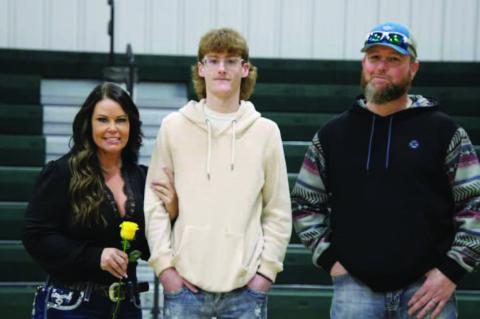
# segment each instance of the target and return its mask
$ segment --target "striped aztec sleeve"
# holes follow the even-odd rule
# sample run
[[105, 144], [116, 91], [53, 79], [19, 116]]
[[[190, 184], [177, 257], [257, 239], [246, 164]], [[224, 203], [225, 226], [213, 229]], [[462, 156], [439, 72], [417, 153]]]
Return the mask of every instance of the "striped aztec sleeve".
[[306, 153], [303, 163], [292, 192], [292, 208], [294, 227], [297, 234], [304, 245], [313, 252], [313, 263], [318, 266], [323, 266], [328, 272], [335, 261], [328, 250], [330, 246], [331, 229], [330, 224], [329, 194], [325, 187], [326, 171], [325, 156], [319, 138], [318, 132], [313, 139]]
[[447, 256], [451, 258], [465, 270], [471, 272], [480, 264], [480, 165], [474, 148], [466, 132], [462, 128], [458, 128], [453, 136], [449, 145], [445, 162], [448, 178], [451, 185], [455, 206], [454, 220], [456, 229], [456, 234], [450, 250], [448, 251]]

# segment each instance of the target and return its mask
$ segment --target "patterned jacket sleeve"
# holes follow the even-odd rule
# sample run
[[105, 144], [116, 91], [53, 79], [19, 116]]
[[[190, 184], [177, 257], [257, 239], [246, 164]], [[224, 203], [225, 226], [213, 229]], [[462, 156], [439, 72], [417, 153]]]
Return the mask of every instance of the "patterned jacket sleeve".
[[330, 195], [325, 184], [327, 174], [326, 167], [325, 157], [319, 137], [318, 132], [313, 139], [306, 153], [303, 163], [292, 192], [292, 208], [294, 228], [302, 243], [313, 252], [313, 256], [312, 260], [315, 265], [321, 266], [329, 272], [336, 260], [330, 241], [331, 236], [330, 215], [330, 210], [329, 205]]
[[454, 134], [449, 145], [445, 162], [448, 178], [452, 188], [452, 192], [455, 205], [454, 219], [456, 232], [451, 248], [447, 253], [448, 258], [446, 262], [439, 266], [439, 270], [456, 283], [462, 278], [465, 273], [473, 271], [480, 263], [480, 165], [473, 146], [466, 132], [462, 128], [458, 128]]

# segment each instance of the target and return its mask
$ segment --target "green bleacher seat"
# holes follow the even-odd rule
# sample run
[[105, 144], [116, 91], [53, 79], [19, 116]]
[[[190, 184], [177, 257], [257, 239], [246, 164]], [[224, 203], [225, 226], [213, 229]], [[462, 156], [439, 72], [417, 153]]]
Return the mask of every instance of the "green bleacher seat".
[[287, 171], [291, 173], [298, 173], [300, 169], [303, 162], [306, 151], [310, 142], [299, 142], [285, 141], [283, 144], [287, 167]]
[[290, 244], [284, 261], [284, 270], [278, 274], [276, 281], [277, 284], [288, 284], [311, 285], [331, 285], [331, 280], [329, 275], [322, 269], [313, 265], [312, 260], [312, 255], [302, 244]]
[[453, 118], [456, 122], [459, 125], [464, 128], [467, 132], [470, 139], [474, 145], [480, 145], [480, 117], [470, 116], [454, 116]]
[[[355, 85], [359, 83], [361, 70], [361, 61], [331, 60], [284, 59], [253, 58], [251, 62], [259, 68], [259, 74], [258, 81], [264, 83], [290, 83], [313, 84], [346, 84]], [[439, 62], [421, 61], [420, 71], [415, 77], [413, 86], [448, 86], [463, 87], [480, 86], [480, 80], [477, 75], [480, 73], [480, 64], [475, 62], [447, 62], [443, 61]]]
[[298, 173], [288, 173], [288, 179], [290, 191], [292, 190], [295, 183], [296, 179]]
[[22, 167], [4, 166], [0, 166], [0, 201], [28, 201], [31, 196], [36, 179], [41, 169], [40, 167]]
[[259, 71], [258, 80], [263, 83], [290, 83], [313, 84], [355, 84], [359, 82], [361, 69], [360, 61], [320, 60], [294, 59], [283, 59], [253, 58], [252, 63], [257, 66]]
[[312, 286], [278, 285], [274, 285], [268, 295], [268, 317], [271, 319], [310, 319], [329, 318], [329, 312], [331, 303], [331, 299], [333, 294], [332, 287], [322, 286]]
[[38, 135], [37, 136], [31, 135], [0, 135], [0, 152], [2, 155], [0, 158], [0, 166], [43, 166], [45, 162], [45, 137]]
[[479, 318], [480, 310], [479, 312], [480, 306], [479, 308], [480, 300], [480, 291], [457, 291], [456, 296], [457, 300], [458, 314], [458, 318], [465, 319], [474, 319]]
[[251, 100], [255, 105], [259, 112], [278, 112], [299, 113], [340, 113], [347, 109], [353, 104], [355, 96], [359, 95], [361, 91], [359, 86], [326, 85], [290, 84], [268, 83], [258, 83], [252, 96]]
[[21, 103], [31, 103], [35, 104], [40, 102], [40, 77], [38, 76], [21, 75], [5, 74], [1, 73], [0, 76], [0, 102]]
[[[348, 109], [353, 105], [355, 97], [361, 93], [361, 89], [359, 85], [320, 85], [265, 83], [258, 83], [255, 89], [255, 92], [251, 99], [260, 112], [278, 112], [301, 113], [340, 113]], [[421, 94], [426, 96], [430, 96], [440, 102], [441, 110], [453, 116], [457, 115], [480, 116], [480, 110], [477, 106], [480, 96], [480, 90], [475, 87], [412, 87], [411, 94]]]
[[[5, 74], [20, 74], [24, 75], [37, 74], [45, 78], [94, 79], [103, 79], [103, 68], [109, 65], [109, 58], [108, 54], [102, 53], [93, 53], [35, 50], [30, 50], [0, 49], [0, 70]], [[179, 82], [188, 83], [190, 80], [190, 67], [195, 61], [194, 56], [159, 56], [135, 54], [135, 62], [138, 69], [139, 78], [143, 81], [172, 82]], [[127, 57], [123, 54], [114, 54], [114, 60], [116, 65], [127, 65]]]
[[321, 126], [322, 126], [335, 116], [335, 114], [298, 113], [265, 112], [262, 115], [276, 122], [281, 130], [282, 139], [285, 141], [310, 141]]
[[3, 123], [0, 127], [0, 134], [41, 135], [43, 127], [43, 113], [41, 105], [21, 105], [0, 103], [0, 119]]
[[46, 276], [45, 272], [32, 258], [27, 252], [20, 241], [0, 241], [0, 282], [40, 282], [45, 280]]
[[[90, 53], [57, 51], [0, 49], [0, 68], [3, 74], [20, 74], [24, 75], [35, 74], [40, 75], [44, 78], [63, 78], [96, 79], [102, 78], [102, 68], [108, 65], [108, 54], [102, 53]], [[257, 58], [252, 57], [252, 61], [259, 69], [258, 83], [291, 83], [314, 84], [358, 85], [361, 71], [360, 61], [329, 60], [285, 59]], [[476, 87], [480, 86], [480, 64], [473, 62], [439, 62], [421, 61], [421, 70], [415, 78], [413, 86], [431, 86]], [[192, 56], [146, 55], [136, 53], [135, 58], [136, 64], [139, 69], [139, 76], [142, 81], [190, 82], [190, 66], [195, 63], [196, 57]], [[125, 54], [115, 54], [114, 58], [117, 65], [125, 65], [127, 59]]]
[[191, 66], [196, 62], [196, 58], [191, 56], [163, 56], [160, 58], [157, 56], [140, 55], [135, 59], [139, 68], [139, 76], [143, 81], [176, 82], [191, 83]]
[[[98, 79], [102, 78], [102, 67], [109, 65], [108, 54], [71, 52], [36, 50], [26, 50], [2, 49], [0, 52], [0, 69], [2, 73], [19, 74], [37, 74], [42, 76], [42, 78], [75, 78]], [[123, 55], [115, 54], [115, 62], [121, 63], [127, 59]]]
[[3, 283], [0, 287], [0, 308], [2, 312], [0, 317], [3, 319], [22, 319], [31, 318], [32, 307], [35, 291], [36, 284], [25, 284], [5, 285]]
[[441, 61], [433, 62], [421, 61], [420, 71], [417, 74], [413, 83], [413, 87], [418, 86], [444, 86], [446, 85], [454, 87], [480, 87], [480, 79], [474, 75], [480, 73], [480, 63], [476, 62], [453, 62]]
[[0, 202], [0, 225], [2, 225], [2, 230], [0, 233], [0, 240], [20, 240], [22, 232], [24, 216], [27, 205], [27, 202]]

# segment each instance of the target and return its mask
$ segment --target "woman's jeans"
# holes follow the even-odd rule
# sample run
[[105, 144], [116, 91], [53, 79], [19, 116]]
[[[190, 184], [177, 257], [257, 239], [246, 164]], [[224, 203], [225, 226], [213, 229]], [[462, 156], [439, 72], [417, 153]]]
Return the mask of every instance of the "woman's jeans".
[[[32, 319], [104, 319], [111, 319], [116, 303], [112, 302], [106, 294], [102, 294], [92, 291], [68, 289], [49, 284], [38, 287], [35, 295], [32, 314]], [[120, 301], [120, 305], [117, 314], [117, 319], [141, 319], [142, 315], [140, 307], [140, 302], [138, 293], [127, 293], [125, 300]]]
[[[375, 292], [361, 282], [350, 275], [346, 274], [333, 278], [334, 293], [331, 310], [331, 318], [336, 319], [399, 319], [416, 318], [408, 316], [408, 301], [423, 284], [423, 280], [418, 281], [400, 290], [382, 293]], [[454, 293], [437, 318], [438, 319], [452, 319], [457, 318], [457, 310], [455, 296]], [[426, 318], [431, 318], [429, 313]]]

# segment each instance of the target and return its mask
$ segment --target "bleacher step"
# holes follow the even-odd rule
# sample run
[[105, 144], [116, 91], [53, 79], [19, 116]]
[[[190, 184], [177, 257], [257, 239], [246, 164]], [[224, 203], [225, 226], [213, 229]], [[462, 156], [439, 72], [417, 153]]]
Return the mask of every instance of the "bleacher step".
[[41, 106], [36, 104], [23, 104], [1, 103], [0, 101], [0, 119], [2, 124], [0, 127], [0, 134], [37, 135], [41, 135], [42, 133], [43, 115]]
[[45, 162], [45, 138], [40, 135], [12, 135], [0, 134], [0, 154], [3, 154], [0, 158], [0, 166], [43, 166]]
[[4, 166], [0, 166], [0, 201], [28, 201], [32, 194], [36, 178], [41, 170], [41, 167], [24, 167]]
[[27, 206], [27, 202], [0, 202], [0, 225], [2, 225], [2, 229], [0, 233], [0, 240], [20, 240], [22, 232], [25, 212]]
[[[40, 99], [40, 77], [37, 75], [26, 75], [6, 74], [0, 73], [0, 99], [1, 103], [16, 103], [35, 104], [39, 103]], [[0, 67], [0, 72], [3, 70]]]
[[[134, 98], [136, 105], [140, 108], [158, 108], [177, 109], [187, 102], [187, 85], [182, 83], [141, 82], [136, 85], [134, 91]], [[69, 80], [43, 79], [41, 83], [41, 103], [44, 105], [71, 105], [77, 108], [83, 103], [88, 95], [100, 81], [94, 80]]]

